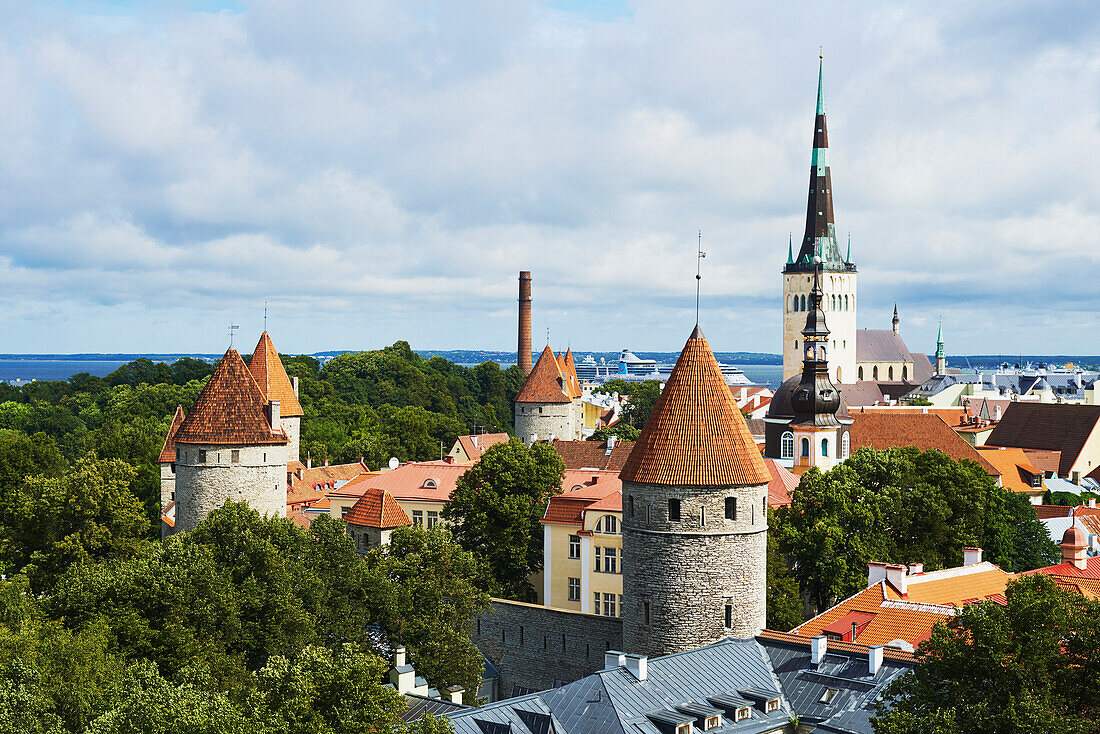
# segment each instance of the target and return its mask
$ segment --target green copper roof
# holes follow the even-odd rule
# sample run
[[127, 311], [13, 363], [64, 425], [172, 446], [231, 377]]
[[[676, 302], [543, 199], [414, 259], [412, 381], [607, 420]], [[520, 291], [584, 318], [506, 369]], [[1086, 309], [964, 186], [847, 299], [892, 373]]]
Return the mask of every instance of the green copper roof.
[[817, 97], [817, 105], [816, 114], [819, 115], [825, 114], [823, 86], [823, 62], [819, 57], [819, 79]]
[[793, 235], [789, 235], [789, 240], [788, 253], [787, 264], [793, 264], [794, 261], [793, 256], [793, 251], [792, 247], [793, 243]]

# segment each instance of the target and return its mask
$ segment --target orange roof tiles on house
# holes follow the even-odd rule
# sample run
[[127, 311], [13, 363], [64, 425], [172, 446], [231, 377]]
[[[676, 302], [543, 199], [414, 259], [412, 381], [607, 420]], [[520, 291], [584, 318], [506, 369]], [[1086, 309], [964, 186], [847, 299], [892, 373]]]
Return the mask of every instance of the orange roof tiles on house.
[[507, 442], [510, 438], [507, 433], [492, 433], [490, 434], [469, 435], [459, 436], [457, 439], [463, 451], [471, 462], [475, 462], [480, 459], [485, 450], [497, 444]]
[[272, 431], [265, 398], [247, 366], [236, 351], [230, 348], [219, 362], [193, 407], [176, 432], [175, 439], [176, 444], [237, 445], [286, 444], [288, 440], [282, 429]]
[[1024, 572], [1020, 575], [1040, 574], [1065, 579], [1075, 583], [1080, 579], [1089, 579], [1100, 582], [1100, 556], [1087, 557], [1085, 570], [1080, 568], [1068, 561], [1046, 567]]
[[768, 485], [768, 502], [770, 507], [774, 508], [791, 504], [790, 492], [799, 484], [800, 478], [792, 472], [769, 457], [764, 459], [771, 478]]
[[307, 507], [311, 505], [324, 497], [325, 493], [308, 486], [300, 486], [288, 487], [287, 494], [287, 504], [288, 508]]
[[621, 474], [624, 481], [674, 485], [711, 486], [754, 485], [769, 483], [770, 475], [761, 455], [729, 390], [707, 341], [697, 324], [685, 345]]
[[178, 405], [158, 459], [158, 463], [171, 463], [176, 461], [175, 448], [175, 435], [185, 418], [182, 406]]
[[294, 472], [293, 483], [295, 487], [302, 486], [330, 490], [362, 474], [371, 473], [368, 468], [363, 462], [359, 461], [345, 464], [325, 465], [308, 468], [304, 467]]
[[997, 601], [1013, 577], [988, 561], [972, 565], [906, 576], [906, 594], [904, 598], [889, 582], [883, 580], [857, 593], [828, 610], [798, 626], [793, 633], [803, 637], [809, 637], [830, 632], [837, 635], [847, 631], [846, 639], [850, 640], [852, 620], [858, 617], [857, 642], [867, 645], [885, 645], [899, 639], [915, 646], [928, 637], [933, 626], [954, 616], [958, 607], [988, 598]]
[[1053, 450], [1023, 448], [1022, 449], [1033, 465], [1043, 471], [1057, 475], [1058, 470], [1061, 458], [1061, 451]]
[[329, 493], [329, 497], [360, 497], [370, 488], [383, 489], [396, 499], [444, 503], [448, 501], [456, 486], [457, 479], [471, 467], [467, 464], [450, 464], [437, 461], [406, 463], [394, 469], [358, 476], [334, 491]]
[[521, 389], [517, 395], [515, 401], [523, 403], [566, 403], [571, 402], [559, 362], [548, 344], [543, 351]]
[[609, 450], [607, 442], [587, 441], [572, 441], [555, 439], [551, 444], [565, 464], [567, 470], [588, 469], [608, 470], [617, 472], [622, 470], [635, 444], [631, 442], [616, 441], [614, 447]]
[[1039, 520], [1061, 517], [1070, 517], [1073, 513], [1073, 506], [1049, 505], [1034, 505], [1033, 507]]
[[312, 521], [312, 516], [305, 513], [300, 509], [296, 509], [287, 511], [287, 518], [294, 524], [305, 529], [309, 529]]
[[266, 400], [278, 400], [280, 404], [280, 416], [290, 418], [303, 416], [303, 411], [289, 378], [268, 333], [263, 331], [248, 366]]
[[541, 522], [545, 524], [562, 524], [583, 527], [583, 513], [589, 510], [607, 512], [622, 512], [622, 483], [617, 473], [606, 471], [597, 472], [589, 471], [567, 471], [563, 481], [563, 492], [550, 498], [548, 505]]
[[412, 524], [409, 517], [393, 497], [384, 490], [377, 487], [372, 487], [367, 489], [351, 509], [343, 518], [346, 523], [359, 526], [383, 529], [390, 529]]
[[1001, 475], [1001, 483], [1003, 487], [1011, 491], [1032, 494], [1041, 494], [1045, 492], [1045, 486], [1033, 487], [1031, 481], [1032, 476], [1042, 477], [1042, 472], [1031, 463], [1022, 449], [987, 446], [976, 447], [980, 455], [994, 465]]
[[907, 406], [875, 405], [862, 406], [861, 412], [880, 412], [894, 414], [927, 414], [936, 415], [943, 419], [945, 423], [952, 427], [960, 425], [964, 416], [966, 416], [966, 407], [929, 407]]
[[992, 476], [999, 476], [999, 471], [939, 417], [933, 414], [911, 413], [862, 412], [852, 412], [851, 443], [852, 451], [865, 447], [881, 450], [890, 448], [912, 446], [924, 451], [936, 449], [957, 460], [969, 460], [978, 463]]

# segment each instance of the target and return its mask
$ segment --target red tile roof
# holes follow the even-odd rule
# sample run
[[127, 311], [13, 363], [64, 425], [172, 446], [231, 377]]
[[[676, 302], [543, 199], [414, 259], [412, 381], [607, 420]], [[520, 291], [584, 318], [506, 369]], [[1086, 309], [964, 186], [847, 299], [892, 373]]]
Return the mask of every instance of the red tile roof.
[[375, 486], [367, 489], [347, 514], [343, 518], [346, 523], [359, 526], [383, 529], [390, 529], [411, 524], [409, 517], [392, 496], [382, 489]]
[[308, 530], [314, 516], [304, 513], [299, 509], [289, 510], [288, 508], [287, 517], [293, 524]]
[[1100, 422], [1100, 405], [1083, 405], [1029, 402], [1013, 402], [1005, 412], [997, 426], [986, 441], [987, 445], [1062, 451], [1057, 475], [1068, 476], [1087, 440]]
[[563, 492], [550, 499], [542, 520], [543, 524], [562, 524], [583, 527], [583, 513], [588, 510], [622, 513], [622, 484], [616, 472], [567, 471], [563, 481]]
[[543, 351], [516, 397], [516, 402], [527, 403], [568, 403], [572, 400], [566, 393], [567, 387], [557, 358], [548, 344]]
[[1073, 506], [1045, 505], [1035, 505], [1034, 508], [1039, 519], [1047, 519], [1061, 517], [1069, 517], [1073, 512]]
[[568, 348], [563, 361], [564, 365], [563, 374], [566, 379], [567, 385], [569, 389], [571, 398], [578, 398], [582, 396], [583, 392], [580, 387], [580, 383], [576, 371], [575, 362], [570, 348]]
[[266, 400], [247, 366], [235, 350], [229, 349], [218, 363], [192, 409], [176, 432], [175, 439], [176, 444], [239, 445], [286, 444], [288, 439], [282, 429], [272, 431], [267, 411]]
[[1022, 449], [1033, 465], [1045, 472], [1049, 472], [1057, 474], [1061, 458], [1061, 452], [1056, 450], [1032, 449], [1024, 448]]
[[490, 434], [466, 435], [458, 437], [458, 441], [470, 461], [476, 461], [480, 459], [485, 450], [499, 443], [503, 443], [508, 441], [510, 437], [507, 433], [492, 433]]
[[414, 500], [443, 503], [448, 501], [456, 486], [457, 479], [471, 467], [467, 464], [449, 464], [436, 461], [408, 463], [391, 470], [360, 475], [329, 494], [336, 497], [361, 496], [370, 488], [376, 488], [384, 490], [396, 500]]
[[791, 502], [790, 493], [799, 484], [800, 478], [792, 472], [769, 457], [764, 459], [771, 478], [768, 485], [768, 502], [770, 507], [789, 506]]
[[363, 462], [353, 462], [348, 464], [324, 465], [307, 468], [303, 467], [295, 473], [294, 486], [330, 490], [336, 488], [336, 484], [349, 481], [362, 474], [371, 473], [368, 468]]
[[912, 446], [924, 451], [936, 449], [957, 460], [969, 460], [978, 463], [992, 476], [998, 476], [999, 472], [992, 464], [981, 456], [977, 450], [963, 439], [936, 414], [868, 412], [857, 411], [852, 413], [853, 423], [851, 429], [851, 447], [853, 451], [866, 447], [881, 450], [896, 447]]
[[182, 406], [178, 405], [158, 459], [158, 463], [171, 463], [176, 461], [175, 448], [175, 435], [185, 418]]
[[607, 442], [585, 441], [571, 441], [555, 439], [551, 444], [562, 459], [567, 470], [590, 469], [621, 471], [634, 447], [634, 443], [617, 441], [613, 449], [608, 451]]
[[249, 364], [249, 368], [266, 400], [278, 400], [280, 404], [280, 416], [289, 418], [303, 416], [303, 411], [289, 378], [268, 333], [264, 331], [261, 335]]
[[721, 373], [710, 346], [697, 325], [677, 361], [621, 474], [622, 480], [671, 485], [718, 486], [767, 484], [770, 474]]
[[1080, 569], [1071, 562], [1065, 562], [1025, 572], [1019, 575], [1028, 575], [1037, 573], [1050, 576], [1057, 577], [1075, 582], [1079, 579], [1088, 579], [1100, 581], [1100, 556], [1087, 557], [1085, 569]]

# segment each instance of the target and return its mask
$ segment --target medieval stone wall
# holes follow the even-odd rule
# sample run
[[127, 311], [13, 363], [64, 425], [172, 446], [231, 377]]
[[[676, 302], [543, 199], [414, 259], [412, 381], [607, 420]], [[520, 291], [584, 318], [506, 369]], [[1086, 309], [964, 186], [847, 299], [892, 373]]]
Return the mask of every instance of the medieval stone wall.
[[300, 417], [280, 417], [280, 423], [288, 438], [287, 451], [287, 461], [300, 461]]
[[522, 692], [544, 690], [581, 678], [604, 668], [604, 650], [622, 650], [622, 622], [620, 618], [603, 616], [530, 604], [494, 599], [489, 610], [474, 621], [473, 642], [500, 672], [500, 694], [503, 699]]
[[515, 407], [515, 436], [528, 445], [535, 440], [548, 440], [552, 434], [561, 440], [575, 440], [576, 426], [574, 403], [533, 404], [516, 402]]
[[[263, 515], [286, 516], [286, 445], [243, 446], [237, 447], [190, 445], [179, 444], [176, 468], [176, 532], [190, 531], [212, 511], [228, 501], [243, 501]], [[239, 451], [237, 462], [233, 460], [233, 450]], [[205, 462], [201, 460], [201, 451], [205, 451]]]
[[[669, 654], [705, 645], [726, 637], [751, 637], [764, 627], [766, 616], [766, 590], [767, 486], [701, 488], [624, 482], [623, 551], [624, 636], [625, 651], [653, 656]], [[736, 500], [735, 520], [725, 518], [726, 498]], [[670, 499], [679, 501], [680, 520], [670, 518]]]

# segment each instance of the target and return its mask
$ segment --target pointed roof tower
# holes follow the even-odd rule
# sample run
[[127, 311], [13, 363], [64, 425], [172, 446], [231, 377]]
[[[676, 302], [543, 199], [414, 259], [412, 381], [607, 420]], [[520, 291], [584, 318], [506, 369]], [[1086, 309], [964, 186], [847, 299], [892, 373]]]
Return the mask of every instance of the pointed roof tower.
[[516, 402], [529, 403], [568, 403], [572, 400], [566, 392], [566, 382], [563, 374], [559, 366], [558, 358], [548, 344], [542, 353], [515, 399]]
[[937, 358], [944, 356], [944, 344], [942, 332], [942, 318], [939, 323], [936, 345], [936, 352], [935, 354]]
[[822, 63], [819, 56], [819, 78], [806, 218], [806, 228], [797, 257], [784, 268], [786, 272], [812, 272], [815, 268], [815, 258], [819, 258], [824, 270], [837, 271], [854, 271], [855, 267], [850, 261], [850, 250], [847, 258], [842, 257], [837, 244], [835, 226], [824, 99]]
[[769, 483], [770, 474], [741, 414], [705, 337], [696, 324], [620, 475], [623, 481], [671, 485], [710, 486], [755, 485]]
[[158, 463], [171, 463], [176, 461], [175, 450], [175, 436], [179, 428], [185, 419], [185, 415], [181, 405], [178, 404], [169, 430], [159, 456]]
[[570, 348], [568, 348], [564, 360], [565, 368], [564, 376], [567, 378], [570, 389], [570, 398], [577, 398], [582, 397], [583, 393], [580, 387], [579, 378], [576, 371], [575, 361]]
[[791, 405], [795, 412], [795, 420], [790, 425], [839, 426], [835, 416], [841, 406], [841, 395], [831, 382], [827, 358], [830, 333], [822, 306], [823, 297], [820, 268], [814, 274], [810, 308], [802, 334], [804, 354], [802, 376], [798, 386], [791, 395]]
[[280, 415], [287, 418], [302, 417], [303, 411], [290, 380], [268, 333], [264, 331], [261, 335], [249, 364], [249, 369], [266, 400], [280, 400]]
[[175, 433], [175, 443], [218, 445], [286, 444], [288, 440], [282, 429], [273, 432], [267, 408], [268, 403], [244, 361], [236, 350], [230, 348], [219, 362], [190, 412]]

